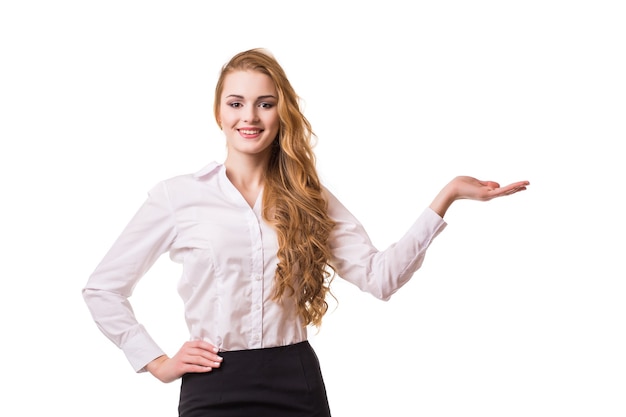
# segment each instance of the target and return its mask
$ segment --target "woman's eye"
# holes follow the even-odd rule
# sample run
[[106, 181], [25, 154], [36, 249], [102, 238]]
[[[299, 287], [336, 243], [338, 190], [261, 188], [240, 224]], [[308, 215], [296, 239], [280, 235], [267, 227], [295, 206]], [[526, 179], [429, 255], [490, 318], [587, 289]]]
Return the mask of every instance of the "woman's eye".
[[272, 103], [262, 102], [264, 103], [260, 103], [259, 106], [260, 107], [267, 109], [271, 109], [274, 105]]
[[237, 102], [234, 102], [229, 104], [230, 107], [237, 108], [241, 107], [241, 103]]

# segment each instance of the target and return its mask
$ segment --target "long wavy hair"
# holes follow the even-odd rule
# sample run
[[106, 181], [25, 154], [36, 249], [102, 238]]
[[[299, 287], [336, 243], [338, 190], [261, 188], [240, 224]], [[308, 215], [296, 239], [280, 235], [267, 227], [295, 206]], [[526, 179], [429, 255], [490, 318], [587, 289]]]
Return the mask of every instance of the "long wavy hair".
[[329, 264], [330, 254], [328, 239], [334, 224], [327, 212], [327, 202], [323, 197], [321, 184], [317, 174], [315, 157], [313, 150], [315, 136], [309, 122], [302, 112], [300, 106], [300, 97], [296, 94], [283, 69], [270, 52], [258, 48], [239, 53], [223, 66], [215, 89], [214, 114], [219, 125], [220, 102], [226, 75], [236, 71], [257, 71], [267, 75], [272, 79], [278, 94], [277, 106], [280, 123], [279, 132], [274, 141], [264, 180], [263, 205], [263, 218], [276, 229], [278, 240], [278, 264], [276, 269], [273, 299], [278, 302], [284, 302], [286, 297], [292, 297], [303, 325], [321, 326], [322, 318], [329, 308], [325, 297], [330, 294], [330, 284], [335, 274], [333, 267]]

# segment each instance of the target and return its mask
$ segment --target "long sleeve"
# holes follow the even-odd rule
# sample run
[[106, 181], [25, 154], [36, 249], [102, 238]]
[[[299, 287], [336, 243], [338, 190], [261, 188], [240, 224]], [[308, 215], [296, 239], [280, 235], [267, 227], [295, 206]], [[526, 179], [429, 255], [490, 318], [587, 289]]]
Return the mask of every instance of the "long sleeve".
[[138, 372], [143, 371], [146, 364], [164, 353], [161, 349], [137, 320], [128, 299], [132, 294], [138, 281], [163, 253], [168, 251], [176, 235], [176, 229], [174, 219], [164, 184], [162, 182], [151, 190], [147, 199], [128, 224], [91, 275], [82, 293], [85, 301], [99, 329], [122, 350], [133, 367]]
[[434, 239], [446, 226], [445, 221], [430, 208], [426, 208], [405, 234], [398, 241], [382, 251], [377, 249], [372, 243], [363, 226], [331, 193], [327, 192], [329, 203], [329, 214], [336, 224], [330, 238], [330, 242], [333, 259], [331, 261], [340, 277], [354, 284], [363, 291], [370, 293], [377, 298], [387, 300], [400, 288], [406, 284], [423, 263], [427, 250]]

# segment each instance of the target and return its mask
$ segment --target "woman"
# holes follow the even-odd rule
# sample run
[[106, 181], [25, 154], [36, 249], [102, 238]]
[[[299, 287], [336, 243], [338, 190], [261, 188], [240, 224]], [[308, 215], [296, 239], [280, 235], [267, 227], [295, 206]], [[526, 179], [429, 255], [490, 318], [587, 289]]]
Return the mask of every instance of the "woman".
[[[182, 378], [179, 416], [331, 416], [318, 360], [307, 340], [307, 325], [319, 326], [328, 307], [326, 300], [333, 277], [338, 276], [385, 301], [412, 277], [422, 263], [428, 246], [446, 225], [442, 217], [453, 202], [459, 199], [488, 200], [526, 190], [527, 180], [504, 186], [467, 177], [457, 177], [445, 186], [402, 238], [384, 252], [376, 249], [358, 220], [321, 184], [315, 169], [311, 126], [300, 110], [298, 98], [279, 63], [267, 51], [256, 49], [237, 54], [223, 67], [215, 90], [214, 115], [227, 140], [227, 155], [223, 163], [213, 162], [194, 174], [177, 176], [161, 182], [150, 191], [149, 196], [88, 280], [82, 294], [100, 330], [123, 350], [136, 372], [148, 371], [164, 383]], [[161, 254], [165, 253], [184, 266], [179, 289], [191, 338], [170, 358], [136, 320], [128, 300], [136, 284]]]

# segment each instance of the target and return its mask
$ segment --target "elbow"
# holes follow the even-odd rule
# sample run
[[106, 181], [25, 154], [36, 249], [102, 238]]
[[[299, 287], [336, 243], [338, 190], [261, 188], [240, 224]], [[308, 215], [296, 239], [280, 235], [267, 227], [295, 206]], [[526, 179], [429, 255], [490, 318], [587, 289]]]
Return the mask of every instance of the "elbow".
[[386, 302], [390, 300], [392, 296], [396, 291], [397, 290], [389, 287], [382, 286], [378, 286], [375, 291], [369, 291], [369, 293], [377, 299]]
[[379, 300], [386, 302], [390, 300], [393, 294], [395, 294], [396, 291], [385, 291], [387, 292], [383, 292], [379, 298]]
[[87, 302], [89, 297], [88, 291], [89, 293], [89, 289], [85, 287], [81, 289], [81, 296], [85, 302]]
[[87, 287], [85, 287], [81, 289], [81, 295], [84, 301], [87, 303], [92, 299], [94, 295], [97, 290]]
[[376, 284], [369, 287], [372, 288], [371, 294], [376, 298], [382, 301], [389, 301], [395, 293], [407, 283], [412, 277], [413, 273], [403, 273], [401, 274], [389, 274], [385, 275], [385, 279], [377, 279], [372, 282]]

